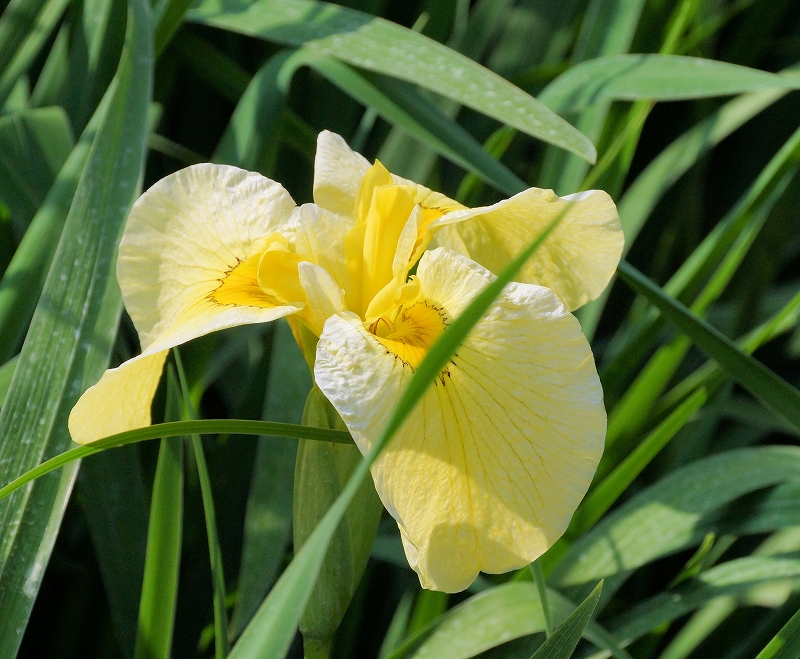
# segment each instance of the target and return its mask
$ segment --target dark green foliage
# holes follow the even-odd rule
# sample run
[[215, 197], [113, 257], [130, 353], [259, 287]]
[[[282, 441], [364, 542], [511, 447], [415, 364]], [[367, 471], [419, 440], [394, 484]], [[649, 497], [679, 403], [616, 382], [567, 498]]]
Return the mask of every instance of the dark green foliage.
[[[327, 5], [298, 0], [157, 0], [0, 0], [0, 458], [0, 487], [69, 447], [65, 418], [75, 400], [106, 368], [139, 351], [113, 277], [116, 246], [128, 208], [139, 189], [193, 162], [210, 161], [252, 169], [281, 182], [299, 203], [310, 202], [316, 133], [333, 129], [371, 159], [472, 206], [492, 203], [529, 186], [552, 187], [561, 194], [602, 186], [617, 202], [627, 242], [620, 280], [577, 314], [592, 343], [610, 414], [607, 450], [592, 488], [564, 537], [541, 559], [555, 631], [547, 643], [541, 599], [527, 568], [511, 575], [483, 575], [462, 595], [422, 592], [403, 554], [396, 525], [385, 512], [362, 580], [348, 573], [335, 616], [311, 606], [302, 628], [339, 626], [330, 657], [447, 659], [610, 656], [640, 659], [797, 657], [800, 597], [800, 369], [800, 180], [797, 175], [800, 132], [800, 4], [789, 0], [378, 0]], [[155, 399], [154, 422], [192, 418], [253, 420], [188, 422], [122, 440], [172, 433], [170, 438], [102, 452], [79, 449], [58, 469], [0, 501], [0, 658], [222, 657], [303, 656], [297, 629], [305, 599], [336, 583], [324, 555], [351, 552], [355, 506], [337, 533], [333, 516], [302, 528], [305, 554], [292, 541], [292, 498], [299, 429], [298, 424], [313, 381], [286, 324], [228, 329], [180, 348], [186, 370], [183, 392], [174, 379]], [[349, 436], [318, 420], [302, 443], [301, 458], [338, 471], [327, 504], [335, 500], [352, 471], [367, 478], [355, 455], [336, 458]], [[477, 95], [447, 74], [462, 65]], [[397, 51], [418, 56], [411, 66], [396, 67]], [[509, 107], [484, 92], [491, 86], [508, 94]], [[434, 53], [449, 61], [444, 70], [429, 66]], [[173, 433], [207, 432], [187, 444]], [[331, 510], [344, 517], [341, 497]]]

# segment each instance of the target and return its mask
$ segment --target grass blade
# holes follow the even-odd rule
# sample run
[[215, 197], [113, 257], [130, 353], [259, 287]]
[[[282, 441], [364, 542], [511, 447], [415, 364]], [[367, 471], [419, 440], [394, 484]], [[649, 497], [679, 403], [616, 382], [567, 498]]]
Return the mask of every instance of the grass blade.
[[[226, 591], [222, 555], [217, 528], [216, 515], [210, 478], [201, 439], [198, 434], [193, 434], [190, 439], [198, 472], [206, 526], [210, 565], [212, 574], [215, 641], [215, 659], [224, 659], [229, 652], [227, 611], [226, 606]], [[178, 348], [173, 348], [183, 402], [183, 416], [194, 420], [197, 416], [189, 395], [189, 387]]]
[[300, 425], [270, 422], [224, 419], [171, 422], [157, 424], [111, 436], [86, 445], [70, 449], [43, 462], [0, 489], [0, 499], [4, 498], [22, 486], [65, 465], [105, 450], [146, 440], [194, 434], [237, 434], [300, 438], [342, 443], [352, 443], [352, 438], [346, 431], [307, 427]]
[[755, 659], [796, 659], [800, 654], [800, 611], [797, 611], [792, 617], [782, 628], [779, 632], [770, 642], [758, 655]]
[[598, 603], [603, 582], [601, 581], [590, 594], [558, 628], [532, 656], [531, 659], [569, 659], [582, 636]]
[[345, 64], [304, 47], [287, 60], [283, 73], [284, 85], [288, 89], [288, 80], [301, 65], [310, 66], [357, 100], [374, 109], [387, 120], [403, 128], [447, 158], [479, 176], [511, 196], [528, 187], [502, 164], [490, 156], [472, 136], [430, 100], [410, 85], [376, 76], [364, 77]]
[[189, 20], [293, 46], [304, 46], [358, 67], [402, 79], [445, 96], [551, 144], [557, 145], [593, 163], [596, 156], [595, 148], [586, 137], [536, 100], [507, 81], [460, 54], [422, 35], [383, 19], [337, 5], [309, 0], [259, 0], [255, 2], [204, 0], [186, 15]]
[[800, 87], [800, 79], [771, 73], [729, 63], [700, 58], [661, 54], [631, 55], [626, 54], [597, 58], [574, 66], [551, 83], [539, 96], [539, 100], [558, 113], [581, 111], [594, 104], [618, 100], [635, 100], [644, 99], [658, 101], [694, 99], [737, 94], [765, 89], [795, 89]]
[[[257, 610], [278, 575], [291, 534], [293, 490], [285, 485], [294, 477], [297, 448], [297, 443], [262, 435], [258, 440], [258, 446], [247, 506], [240, 573], [237, 591], [238, 595], [230, 625], [232, 636], [238, 637]], [[311, 388], [311, 377], [302, 353], [293, 338], [288, 324], [280, 321], [275, 328], [263, 418], [293, 423], [302, 421], [303, 405]]]
[[573, 538], [583, 534], [597, 522], [619, 498], [633, 481], [671, 439], [687, 424], [694, 414], [705, 402], [708, 396], [704, 388], [700, 388], [684, 402], [649, 434], [623, 462], [594, 489], [581, 504], [573, 517], [566, 535]]
[[59, 108], [44, 108], [24, 111], [0, 118], [0, 197], [10, 211], [13, 230], [20, 236], [24, 233], [46, 196], [59, 171], [72, 150], [73, 140], [71, 128], [66, 114]]
[[[170, 659], [177, 600], [182, 541], [183, 511], [183, 441], [180, 436], [161, 440], [152, 494], [144, 574], [139, 611], [134, 659]], [[181, 417], [181, 396], [173, 368], [168, 369], [166, 418]]]
[[136, 448], [131, 446], [112, 453], [105, 452], [82, 464], [77, 482], [77, 495], [87, 522], [109, 604], [115, 634], [123, 657], [129, 659], [133, 658], [137, 629], [137, 622], [148, 535], [148, 508], [144, 482]]
[[693, 314], [683, 305], [668, 295], [664, 291], [623, 260], [619, 267], [620, 276], [635, 290], [645, 297], [700, 348], [715, 360], [727, 373], [769, 406], [781, 414], [796, 427], [800, 429], [800, 392], [744, 351], [734, 342]]
[[[114, 257], [123, 223], [138, 186], [145, 149], [152, 70], [149, 9], [144, 0], [131, 0], [127, 42], [116, 78], [110, 108], [99, 130], [65, 225], [64, 232], [27, 337], [0, 418], [2, 480], [7, 481], [69, 445], [65, 419], [81, 392], [99, 377], [107, 365], [121, 306], [120, 295], [113, 278]], [[15, 655], [69, 494], [74, 467], [62, 476], [45, 479], [0, 504], [0, 623], [0, 656]]]
[[0, 367], [0, 407], [1, 409], [4, 402], [19, 358], [15, 356]]
[[3, 70], [0, 79], [0, 108], [4, 105], [16, 83], [31, 65], [46, 42], [69, 3], [69, 0], [48, 0], [41, 9], [30, 32], [14, 54], [13, 58]]
[[33, 217], [0, 282], [0, 361], [9, 358], [21, 341], [35, 308], [46, 279], [66, 218], [98, 128], [107, 110], [111, 97], [107, 96], [101, 104], [75, 147], [67, 158], [46, 196]]

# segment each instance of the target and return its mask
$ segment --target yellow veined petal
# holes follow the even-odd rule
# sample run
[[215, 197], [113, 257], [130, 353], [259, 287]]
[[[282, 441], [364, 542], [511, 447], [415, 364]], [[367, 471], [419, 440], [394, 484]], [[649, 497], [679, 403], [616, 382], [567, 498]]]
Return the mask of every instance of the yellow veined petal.
[[362, 179], [370, 167], [369, 162], [359, 154], [351, 150], [341, 136], [326, 130], [321, 132], [318, 137], [314, 168], [313, 194], [315, 203], [324, 208], [335, 213], [352, 216], [354, 212], [356, 196]]
[[111, 435], [151, 425], [151, 403], [162, 373], [167, 351], [160, 351], [155, 353], [137, 357], [126, 362], [117, 368], [107, 370], [98, 382], [84, 393], [69, 415], [68, 426], [72, 440], [80, 444], [86, 444]]
[[497, 274], [547, 227], [571, 200], [575, 204], [517, 276], [518, 281], [545, 286], [555, 291], [568, 310], [573, 310], [600, 295], [614, 274], [622, 253], [624, 238], [616, 207], [608, 194], [602, 191], [590, 191], [559, 198], [550, 190], [532, 188], [509, 199], [487, 207], [448, 213], [433, 224], [436, 243], [463, 253]]
[[375, 188], [371, 198], [371, 203], [367, 214], [362, 255], [363, 261], [361, 293], [362, 297], [360, 310], [368, 308], [370, 302], [381, 290], [395, 278], [395, 261], [401, 236], [415, 208], [412, 197], [403, 186], [387, 185]]
[[[418, 294], [418, 285], [414, 282], [407, 282], [407, 275], [410, 269], [419, 258], [414, 253], [418, 242], [419, 230], [422, 220], [422, 214], [419, 206], [414, 206], [396, 242], [391, 265], [391, 279], [370, 299], [363, 316], [367, 324], [397, 309], [400, 305], [415, 299]], [[388, 259], [391, 249], [391, 245], [386, 245], [383, 257]]]
[[[423, 586], [455, 593], [467, 587], [479, 572], [502, 572], [522, 567], [542, 554], [563, 532], [591, 480], [602, 451], [606, 422], [601, 388], [592, 356], [578, 323], [548, 288], [512, 283], [475, 328], [371, 470], [378, 493], [400, 527], [407, 555]], [[341, 314], [328, 319], [317, 348], [315, 380], [343, 418], [360, 449], [365, 452], [383, 428], [413, 372], [412, 367], [363, 326], [353, 314]], [[423, 256], [417, 274], [422, 288], [421, 301], [441, 312], [444, 322], [457, 315], [492, 278], [484, 268], [449, 250], [438, 249]]]
[[366, 221], [371, 209], [373, 197], [376, 189], [383, 186], [394, 186], [394, 181], [392, 176], [386, 168], [377, 159], [374, 164], [369, 168], [361, 180], [356, 197], [354, 209], [355, 216], [360, 220]]
[[[159, 181], [138, 199], [131, 212], [120, 244], [117, 274], [126, 307], [139, 333], [142, 345], [145, 349], [159, 337], [175, 334], [176, 326], [183, 325], [191, 337], [233, 325], [271, 320], [275, 315], [268, 303], [248, 281], [252, 282], [253, 258], [264, 250], [269, 236], [278, 233], [288, 237], [295, 230], [294, 201], [280, 185], [260, 175], [229, 166], [202, 164], [184, 169]], [[238, 294], [231, 298], [234, 289], [224, 283], [228, 276], [237, 281]], [[212, 297], [219, 288], [219, 300]], [[189, 339], [169, 339], [178, 343]]]

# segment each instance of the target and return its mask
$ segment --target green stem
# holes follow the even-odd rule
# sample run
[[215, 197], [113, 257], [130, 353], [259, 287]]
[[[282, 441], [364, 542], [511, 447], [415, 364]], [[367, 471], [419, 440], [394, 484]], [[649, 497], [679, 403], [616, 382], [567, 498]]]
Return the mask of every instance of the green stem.
[[[201, 439], [198, 434], [192, 434], [191, 441], [197, 467], [205, 517], [213, 585], [213, 598], [215, 641], [215, 659], [224, 659], [230, 652], [228, 637], [228, 623], [226, 605], [226, 594], [223, 563], [217, 528], [215, 510], [210, 479]], [[186, 414], [193, 419], [198, 416], [189, 397], [189, 387], [178, 348], [173, 348]]]
[[538, 591], [543, 612], [546, 636], [549, 638], [553, 632], [553, 626], [552, 613], [550, 608], [547, 594], [547, 590], [545, 578], [540, 561], [538, 559], [530, 564], [530, 569]]
[[329, 659], [332, 647], [332, 639], [322, 639], [324, 640], [305, 638], [304, 636], [303, 646], [304, 644], [304, 659]]

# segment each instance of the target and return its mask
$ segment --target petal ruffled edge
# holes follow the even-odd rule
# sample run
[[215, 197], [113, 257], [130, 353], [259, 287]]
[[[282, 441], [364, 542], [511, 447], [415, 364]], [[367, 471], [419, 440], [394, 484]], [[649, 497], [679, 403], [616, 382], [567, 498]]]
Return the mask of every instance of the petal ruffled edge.
[[436, 243], [462, 253], [497, 274], [539, 235], [568, 205], [573, 204], [555, 229], [516, 277], [516, 281], [544, 286], [554, 291], [570, 312], [598, 297], [613, 277], [624, 247], [624, 236], [615, 204], [607, 193], [597, 190], [578, 193], [561, 198], [551, 190], [532, 188], [491, 206], [448, 213], [433, 224]]

